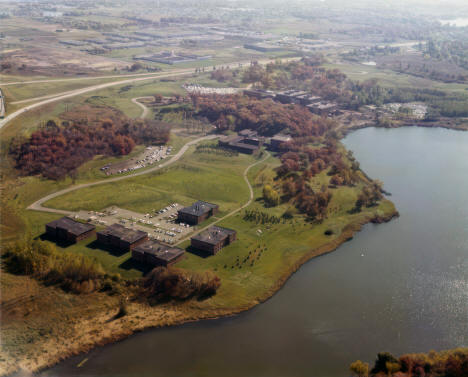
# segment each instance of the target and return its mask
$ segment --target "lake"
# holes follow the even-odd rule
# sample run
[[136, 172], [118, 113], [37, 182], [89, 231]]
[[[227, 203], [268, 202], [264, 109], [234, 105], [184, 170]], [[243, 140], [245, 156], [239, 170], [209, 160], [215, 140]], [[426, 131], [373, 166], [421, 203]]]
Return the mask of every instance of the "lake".
[[[133, 336], [121, 342], [97, 349], [88, 354], [72, 358], [43, 373], [43, 376], [141, 376], [187, 377], [192, 376], [234, 377], [347, 376], [349, 363], [359, 358], [372, 363], [378, 351], [389, 351], [395, 354], [444, 349], [468, 345], [468, 133], [439, 129], [414, 128], [384, 129], [369, 128], [357, 131], [346, 137], [344, 144], [352, 150], [366, 173], [385, 182], [385, 189], [390, 192], [401, 217], [386, 224], [367, 225], [353, 240], [342, 245], [337, 251], [310, 261], [300, 269], [272, 299], [248, 312], [232, 318], [194, 323], [172, 328], [150, 330]], [[90, 358], [80, 369], [75, 366], [86, 357]]]

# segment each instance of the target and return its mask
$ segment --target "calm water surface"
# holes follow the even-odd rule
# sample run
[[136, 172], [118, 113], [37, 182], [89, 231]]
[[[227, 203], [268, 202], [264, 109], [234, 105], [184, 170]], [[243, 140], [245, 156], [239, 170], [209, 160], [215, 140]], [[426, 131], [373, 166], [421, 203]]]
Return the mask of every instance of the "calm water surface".
[[[353, 150], [363, 169], [372, 177], [382, 180], [401, 214], [400, 218], [387, 224], [366, 226], [354, 239], [330, 254], [313, 260], [303, 266], [271, 300], [235, 318], [200, 322], [179, 327], [147, 331], [119, 343], [100, 348], [87, 355], [70, 359], [43, 374], [49, 376], [146, 376], [183, 377], [196, 376], [231, 377], [346, 376], [349, 363], [356, 359], [373, 360], [377, 352], [384, 350], [399, 354], [468, 345], [468, 133], [440, 129], [403, 128], [391, 130], [369, 129], [357, 131], [344, 140], [347, 147]], [[80, 368], [75, 367], [85, 357], [90, 359]]]

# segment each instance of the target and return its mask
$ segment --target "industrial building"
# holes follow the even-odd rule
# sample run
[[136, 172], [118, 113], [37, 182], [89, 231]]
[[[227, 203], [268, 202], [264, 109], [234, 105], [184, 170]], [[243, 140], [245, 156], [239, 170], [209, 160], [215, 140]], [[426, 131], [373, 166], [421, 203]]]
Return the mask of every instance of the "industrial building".
[[184, 250], [176, 247], [167, 246], [163, 244], [156, 241], [150, 240], [140, 244], [132, 249], [132, 258], [137, 261], [154, 266], [162, 266], [166, 267], [172, 265], [181, 260], [185, 252]]
[[101, 231], [97, 232], [97, 239], [99, 243], [106, 246], [111, 247], [123, 252], [127, 252], [131, 250], [138, 245], [148, 240], [148, 233], [140, 230], [136, 230], [127, 228], [119, 224], [115, 223], [105, 229]]
[[178, 211], [178, 221], [192, 225], [196, 225], [202, 222], [217, 213], [219, 209], [218, 205], [202, 201], [198, 201], [188, 207], [184, 207]]
[[82, 223], [74, 220], [68, 217], [62, 217], [62, 218], [48, 223], [45, 227], [46, 233], [50, 238], [62, 241], [73, 243], [80, 241], [87, 238], [93, 234], [95, 230], [95, 226], [91, 224]]
[[226, 228], [215, 226], [213, 226], [201, 233], [192, 237], [191, 240], [191, 246], [196, 249], [207, 252], [214, 255], [220, 251], [224, 247], [230, 244], [236, 240], [236, 231]]

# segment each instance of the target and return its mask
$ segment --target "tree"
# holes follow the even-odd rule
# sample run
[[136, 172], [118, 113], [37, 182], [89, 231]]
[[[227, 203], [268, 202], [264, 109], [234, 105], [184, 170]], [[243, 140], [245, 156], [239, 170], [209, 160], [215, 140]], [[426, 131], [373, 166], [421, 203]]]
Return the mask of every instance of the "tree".
[[389, 365], [395, 363], [399, 365], [398, 361], [391, 353], [387, 352], [379, 352], [373, 368], [371, 371], [372, 374], [376, 374], [381, 372], [386, 373], [388, 373], [387, 367], [387, 363]]
[[351, 363], [350, 368], [351, 373], [354, 375], [358, 377], [367, 377], [369, 372], [369, 364], [361, 361], [362, 360], [356, 360], [355, 362]]
[[276, 206], [280, 203], [280, 198], [279, 193], [275, 190], [269, 185], [265, 185], [263, 189], [263, 199], [265, 203], [269, 206]]

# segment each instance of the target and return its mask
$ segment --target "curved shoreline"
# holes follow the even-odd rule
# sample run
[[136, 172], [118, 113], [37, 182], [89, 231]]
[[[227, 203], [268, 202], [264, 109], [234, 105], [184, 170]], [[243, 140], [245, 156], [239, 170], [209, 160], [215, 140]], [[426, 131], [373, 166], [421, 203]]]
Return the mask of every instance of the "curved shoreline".
[[[288, 267], [270, 288], [243, 307], [224, 309], [204, 309], [186, 310], [184, 303], [157, 306], [151, 309], [147, 304], [133, 303], [129, 308], [129, 315], [120, 319], [119, 327], [108, 335], [104, 334], [105, 330], [102, 325], [107, 322], [108, 318], [103, 318], [93, 321], [95, 326], [87, 332], [93, 334], [92, 342], [84, 340], [87, 336], [81, 336], [64, 352], [53, 354], [49, 352], [46, 360], [28, 365], [27, 372], [37, 373], [48, 369], [68, 358], [89, 352], [95, 348], [121, 341], [134, 334], [147, 330], [172, 326], [177, 326], [203, 320], [213, 320], [235, 316], [265, 302], [275, 295], [286, 283], [292, 275], [298, 271], [300, 267], [312, 259], [329, 253], [335, 250], [344, 243], [352, 239], [356, 233], [360, 231], [364, 225], [371, 223], [379, 223], [389, 222], [400, 214], [396, 210], [383, 216], [370, 216], [363, 220], [346, 225], [341, 234], [335, 239], [321, 246], [306, 253], [295, 263]], [[132, 317], [138, 317], [142, 314], [148, 315], [148, 310], [152, 311], [153, 317], [149, 316], [145, 322], [140, 321], [135, 325], [126, 326]], [[12, 375], [21, 370], [18, 366], [13, 370], [8, 370], [0, 375]], [[169, 310], [174, 316], [170, 318], [164, 318]], [[101, 330], [101, 334], [96, 333], [97, 329]]]
[[[146, 321], [141, 321], [134, 325], [127, 325], [128, 319], [143, 313], [147, 314], [148, 306], [141, 304], [132, 304], [129, 318], [125, 317], [122, 318], [123, 325], [109, 335], [101, 334], [94, 337], [92, 341], [77, 341], [64, 352], [55, 354], [48, 353], [48, 359], [30, 365], [28, 371], [35, 373], [48, 369], [66, 359], [77, 355], [86, 353], [99, 346], [103, 346], [123, 340], [136, 333], [151, 329], [181, 325], [202, 320], [210, 320], [231, 317], [251, 309], [257, 305], [265, 302], [281, 289], [293, 274], [303, 265], [313, 258], [327, 254], [335, 250], [345, 242], [351, 240], [356, 233], [361, 230], [364, 225], [371, 223], [379, 224], [390, 221], [400, 215], [394, 208], [393, 211], [382, 216], [369, 216], [359, 221], [346, 225], [341, 234], [335, 239], [317, 248], [311, 250], [305, 254], [296, 262], [287, 268], [270, 288], [254, 299], [245, 306], [225, 309], [206, 309], [200, 308], [196, 309], [183, 307], [183, 304], [173, 304], [168, 307], [163, 305], [159, 307], [151, 308], [153, 312]], [[161, 316], [158, 311], [173, 310], [175, 315], [170, 318]], [[5, 375], [16, 373], [19, 369], [15, 368], [0, 374]], [[375, 127], [375, 125], [367, 125], [363, 127], [345, 129], [346, 133], [359, 128]], [[428, 127], [437, 127], [460, 130], [456, 128], [433, 125]], [[405, 124], [394, 128], [416, 125]]]

